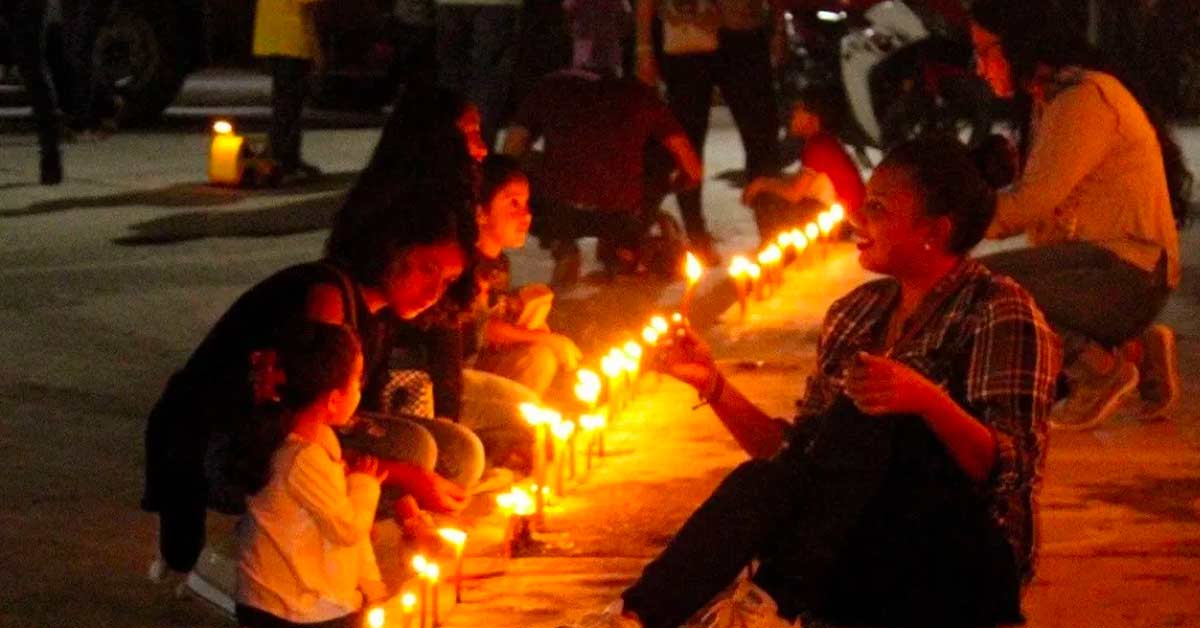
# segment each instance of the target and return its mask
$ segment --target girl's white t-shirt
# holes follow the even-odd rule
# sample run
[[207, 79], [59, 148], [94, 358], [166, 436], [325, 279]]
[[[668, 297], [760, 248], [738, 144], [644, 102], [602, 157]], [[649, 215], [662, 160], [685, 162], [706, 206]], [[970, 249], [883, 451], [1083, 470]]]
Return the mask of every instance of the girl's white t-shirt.
[[237, 601], [292, 622], [311, 623], [339, 618], [359, 610], [364, 602], [358, 584], [381, 579], [369, 537], [381, 489], [375, 477], [360, 473], [346, 474], [339, 443], [330, 427], [321, 426], [315, 443], [290, 434], [272, 459], [272, 476], [266, 487], [249, 499], [247, 511], [239, 527], [240, 553]]

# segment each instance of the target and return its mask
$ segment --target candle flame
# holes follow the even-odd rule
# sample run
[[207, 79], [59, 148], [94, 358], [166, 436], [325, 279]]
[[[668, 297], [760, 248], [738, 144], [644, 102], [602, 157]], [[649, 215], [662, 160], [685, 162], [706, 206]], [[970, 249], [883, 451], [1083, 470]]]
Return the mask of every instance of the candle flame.
[[[601, 359], [601, 370], [610, 379], [619, 375], [623, 370], [623, 359], [611, 351]], [[620, 351], [616, 349], [612, 351]]]
[[808, 240], [804, 234], [798, 229], [794, 229], [792, 232], [792, 244], [797, 253], [803, 252], [808, 247]]
[[561, 421], [552, 425], [551, 429], [556, 439], [561, 441], [565, 441], [570, 438], [575, 428], [575, 424], [570, 421]]
[[506, 512], [510, 514], [514, 514], [518, 516], [527, 516], [533, 513], [535, 509], [533, 497], [524, 489], [520, 487], [514, 487], [508, 492], [499, 494], [496, 498], [498, 506]]
[[532, 403], [523, 403], [519, 405], [519, 410], [528, 424], [535, 426], [546, 424], [552, 424], [561, 420], [561, 414], [554, 410], [542, 407]]
[[752, 279], [756, 280], [760, 278], [762, 273], [762, 269], [759, 265], [754, 263], [750, 263], [747, 269], [748, 274]]
[[688, 282], [693, 284], [699, 280], [703, 273], [703, 267], [698, 258], [689, 251], [686, 255], [685, 272]]
[[766, 264], [774, 264], [780, 262], [782, 259], [782, 250], [776, 244], [772, 243], [765, 248], [759, 256], [760, 262], [763, 262], [764, 258]]
[[440, 566], [436, 563], [431, 562], [428, 563], [424, 574], [429, 581], [435, 582], [440, 578]]
[[602, 389], [601, 377], [592, 370], [584, 368], [577, 370], [574, 391], [577, 398], [584, 403], [593, 404], [598, 400]]
[[729, 267], [729, 275], [736, 278], [744, 275], [748, 273], [748, 269], [750, 262], [745, 256], [737, 255], [732, 258]]
[[223, 135], [229, 135], [233, 133], [233, 126], [229, 121], [223, 120], [218, 120], [213, 123], [213, 130], [216, 134]]
[[820, 235], [820, 230], [817, 224], [811, 222], [806, 225], [805, 230], [805, 234], [810, 242], [816, 240]]
[[650, 325], [660, 334], [666, 333], [669, 329], [669, 325], [666, 319], [661, 316], [653, 316], [650, 321]]
[[382, 628], [385, 624], [385, 612], [383, 608], [379, 607], [374, 607], [367, 613], [367, 623], [370, 628]]
[[441, 538], [455, 546], [456, 548], [460, 549], [464, 546], [467, 539], [467, 533], [463, 530], [452, 528], [439, 528], [438, 533]]
[[412, 558], [411, 565], [420, 575], [424, 573], [429, 563], [427, 559], [421, 554], [417, 554]]
[[671, 320], [675, 323], [680, 323], [683, 321], [683, 317], [680, 312], [676, 312], [672, 314]]
[[624, 353], [635, 360], [640, 360], [643, 355], [643, 349], [641, 345], [635, 341], [631, 340], [626, 342], [623, 348]]
[[835, 223], [840, 222], [846, 218], [846, 212], [844, 206], [839, 203], [834, 203], [829, 210], [830, 215]]
[[835, 225], [835, 221], [829, 212], [823, 212], [818, 215], [818, 224], [820, 231], [823, 235], [829, 235]]
[[604, 428], [606, 425], [606, 420], [603, 414], [584, 414], [579, 417], [580, 426], [582, 430], [589, 432]]
[[792, 245], [793, 239], [794, 237], [792, 233], [788, 231], [780, 232], [776, 238], [776, 242], [780, 248], [786, 248]]
[[417, 602], [417, 598], [415, 594], [411, 592], [405, 592], [401, 597], [401, 604], [403, 612], [406, 614], [412, 613], [416, 606]]
[[648, 325], [642, 331], [642, 338], [646, 344], [652, 346], [656, 345], [660, 333], [653, 327]]

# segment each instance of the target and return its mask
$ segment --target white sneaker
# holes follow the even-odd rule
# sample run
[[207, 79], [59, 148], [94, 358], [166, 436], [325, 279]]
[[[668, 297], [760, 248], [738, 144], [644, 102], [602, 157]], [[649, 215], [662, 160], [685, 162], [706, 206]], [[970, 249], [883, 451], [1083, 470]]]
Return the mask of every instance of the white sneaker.
[[579, 622], [571, 625], [560, 626], [559, 628], [643, 628], [641, 622], [623, 615], [623, 600], [618, 599], [600, 612], [585, 615]]
[[1141, 377], [1138, 388], [1143, 403], [1138, 412], [1139, 418], [1145, 422], [1165, 418], [1172, 412], [1178, 403], [1180, 394], [1180, 386], [1175, 333], [1171, 328], [1163, 324], [1159, 323], [1151, 326], [1142, 334], [1143, 356], [1138, 368]]
[[1050, 420], [1052, 426], [1060, 429], [1075, 430], [1085, 430], [1098, 426], [1111, 418], [1124, 396], [1136, 390], [1139, 378], [1137, 368], [1130, 362], [1117, 358], [1117, 364], [1107, 373], [1101, 374], [1093, 372], [1080, 364], [1073, 370], [1075, 374], [1070, 379], [1070, 392], [1067, 398], [1052, 410]]

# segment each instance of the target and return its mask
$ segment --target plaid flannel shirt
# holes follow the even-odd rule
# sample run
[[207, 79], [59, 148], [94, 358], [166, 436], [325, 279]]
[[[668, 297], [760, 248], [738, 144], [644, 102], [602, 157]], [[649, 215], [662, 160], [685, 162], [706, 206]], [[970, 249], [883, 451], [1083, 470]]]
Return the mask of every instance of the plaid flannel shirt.
[[[1024, 579], [1031, 578], [1036, 550], [1035, 499], [1045, 455], [1048, 411], [1053, 403], [1061, 361], [1061, 342], [1045, 321], [1030, 295], [1011, 279], [992, 274], [975, 260], [966, 260], [942, 279], [908, 321], [922, 327], [903, 330], [901, 339], [889, 356], [910, 366], [947, 391], [956, 402], [991, 431], [996, 441], [996, 459], [990, 478], [978, 488], [987, 495], [990, 513], [1012, 547]], [[797, 421], [823, 412], [843, 391], [843, 374], [858, 351], [878, 353], [889, 317], [899, 300], [899, 284], [891, 279], [882, 279], [861, 286], [832, 305], [825, 318], [818, 343], [818, 370], [808, 380], [805, 397], [797, 402]]]

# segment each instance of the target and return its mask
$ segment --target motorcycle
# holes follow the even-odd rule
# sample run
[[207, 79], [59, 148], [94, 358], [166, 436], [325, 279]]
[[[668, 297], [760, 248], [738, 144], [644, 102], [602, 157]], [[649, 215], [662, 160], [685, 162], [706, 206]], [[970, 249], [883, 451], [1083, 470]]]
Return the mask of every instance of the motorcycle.
[[866, 1], [853, 2], [806, 2], [785, 14], [787, 49], [779, 79], [781, 96], [787, 100], [813, 88], [841, 101], [836, 104], [843, 113], [837, 134], [865, 160], [867, 147], [884, 150], [921, 133], [936, 131], [967, 137], [965, 142], [974, 148], [991, 131], [996, 101], [987, 85], [975, 75], [973, 50], [963, 34], [950, 27], [935, 13], [900, 0]]

